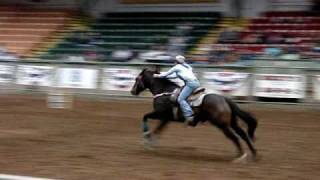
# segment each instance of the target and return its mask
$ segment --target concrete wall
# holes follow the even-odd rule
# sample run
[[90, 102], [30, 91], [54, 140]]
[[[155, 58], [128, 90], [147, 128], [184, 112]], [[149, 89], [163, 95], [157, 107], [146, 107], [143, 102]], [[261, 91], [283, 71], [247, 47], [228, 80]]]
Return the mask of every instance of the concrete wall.
[[98, 17], [107, 12], [113, 12], [117, 11], [119, 3], [118, 4], [118, 0], [89, 0], [88, 5], [88, 13], [93, 16], [96, 17]]
[[[93, 16], [98, 17], [106, 12], [161, 12], [165, 11], [170, 12], [203, 11], [222, 12], [226, 16], [235, 16], [236, 12], [234, 8], [232, 7], [232, 3], [238, 0], [219, 0], [221, 1], [210, 3], [188, 4], [121, 4], [121, 0], [41, 0], [45, 2], [33, 2], [29, 0], [1, 0], [0, 4], [27, 4], [39, 7], [53, 7], [82, 9], [89, 14]], [[311, 4], [310, 0], [239, 0], [242, 4], [241, 8], [243, 17], [254, 17], [258, 16], [263, 12], [267, 11], [302, 10], [308, 10]]]
[[269, 4], [268, 0], [241, 0], [243, 1], [242, 12], [244, 13], [242, 13], [244, 17], [257, 17], [261, 15], [261, 14], [269, 9]]
[[43, 7], [64, 8], [78, 8], [82, 0], [41, 0], [44, 2], [34, 2], [30, 0], [1, 0], [0, 3], [1, 4], [25, 4], [32, 5], [38, 7]]
[[[191, 11], [189, 12], [195, 11], [200, 12], [198, 11], [207, 12], [220, 12], [227, 16], [231, 16], [229, 17], [235, 16], [235, 11], [232, 6], [232, 0], [220, 0], [220, 2], [212, 3], [190, 4], [144, 4], [146, 5], [140, 4], [121, 4], [119, 0], [93, 0], [91, 10], [93, 15], [98, 16], [102, 13], [107, 12], [164, 12], [162, 11], [171, 12], [182, 12]], [[268, 10], [269, 6], [268, 0], [240, 0], [242, 4], [242, 15], [245, 17], [254, 17], [259, 16], [261, 12]]]
[[169, 12], [178, 12], [195, 11], [222, 12], [226, 11], [228, 7], [226, 7], [224, 2], [220, 3], [214, 3], [192, 4], [157, 4], [153, 5], [149, 4], [142, 5], [144, 4], [135, 5], [137, 4], [121, 4], [119, 0], [93, 0], [90, 7], [91, 14], [97, 17], [106, 12], [164, 12], [162, 11]]
[[276, 11], [304, 11], [309, 10], [312, 4], [312, 1], [310, 0], [268, 0], [269, 2], [269, 10]]
[[191, 4], [157, 4], [153, 5], [149, 4], [143, 5], [140, 4], [138, 5], [118, 4], [118, 8], [117, 11], [126, 12], [145, 11], [159, 12], [166, 11], [172, 12], [193, 11], [198, 11], [217, 12], [223, 12], [227, 10], [226, 4], [225, 3], [221, 1], [220, 3], [211, 3]]

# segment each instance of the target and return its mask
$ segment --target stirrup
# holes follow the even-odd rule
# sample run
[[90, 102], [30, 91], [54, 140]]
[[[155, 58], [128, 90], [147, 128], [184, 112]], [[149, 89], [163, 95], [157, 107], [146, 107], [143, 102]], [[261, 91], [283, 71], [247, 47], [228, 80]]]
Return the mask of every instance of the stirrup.
[[190, 126], [190, 124], [192, 124], [194, 120], [194, 117], [193, 116], [189, 117], [185, 118], [185, 119], [184, 123], [185, 127]]

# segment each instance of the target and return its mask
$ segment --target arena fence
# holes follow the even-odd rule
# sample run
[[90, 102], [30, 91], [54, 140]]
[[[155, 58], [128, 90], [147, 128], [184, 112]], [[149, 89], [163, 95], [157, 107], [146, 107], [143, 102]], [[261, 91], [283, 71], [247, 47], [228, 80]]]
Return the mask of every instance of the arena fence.
[[[109, 63], [87, 62], [74, 62], [26, 60], [17, 62], [4, 61], [0, 61], [0, 91], [2, 94], [11, 93], [44, 93], [48, 94], [52, 106], [60, 106], [54, 104], [53, 97], [61, 95], [66, 95], [70, 97], [64, 98], [72, 101], [71, 95], [87, 95], [117, 97], [132, 97], [129, 92], [135, 80], [135, 78], [143, 68], [153, 68], [158, 67], [161, 71], [165, 71], [173, 65], [171, 64], [144, 63]], [[239, 100], [252, 101], [271, 99], [275, 101], [287, 99], [300, 103], [315, 103], [320, 101], [320, 64], [316, 61], [291, 61], [259, 60], [249, 65], [193, 65], [194, 69], [202, 84], [209, 92], [225, 95]], [[146, 92], [141, 95], [142, 99], [152, 97], [150, 93]]]

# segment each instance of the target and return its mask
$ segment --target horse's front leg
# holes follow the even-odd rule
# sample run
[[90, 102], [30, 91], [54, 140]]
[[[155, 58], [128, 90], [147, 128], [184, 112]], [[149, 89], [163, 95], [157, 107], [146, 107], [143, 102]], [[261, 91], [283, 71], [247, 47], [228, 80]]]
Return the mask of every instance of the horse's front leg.
[[143, 133], [146, 134], [150, 134], [149, 126], [148, 123], [149, 119], [157, 119], [158, 117], [158, 112], [154, 111], [151, 112], [144, 115], [142, 125]]
[[147, 148], [148, 147], [152, 146], [153, 142], [150, 129], [148, 123], [149, 119], [158, 119], [159, 117], [159, 113], [155, 111], [148, 113], [144, 115], [142, 125], [143, 132], [144, 144]]

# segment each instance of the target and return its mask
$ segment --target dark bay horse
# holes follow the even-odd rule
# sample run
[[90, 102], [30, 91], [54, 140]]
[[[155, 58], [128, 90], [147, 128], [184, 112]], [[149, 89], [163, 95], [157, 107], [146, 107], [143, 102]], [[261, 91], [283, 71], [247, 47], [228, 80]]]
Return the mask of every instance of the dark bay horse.
[[[244, 140], [252, 153], [252, 158], [256, 159], [257, 151], [253, 143], [255, 130], [257, 126], [257, 120], [251, 115], [249, 113], [242, 110], [233, 102], [229, 98], [214, 94], [207, 94], [204, 98], [201, 106], [196, 110], [194, 127], [199, 122], [209, 121], [213, 125], [221, 129], [225, 136], [231, 140], [236, 146], [239, 154], [236, 159], [237, 161], [243, 159], [247, 156], [240, 142], [240, 138]], [[176, 119], [172, 109], [176, 106], [170, 99], [170, 95], [176, 88], [180, 88], [176, 84], [166, 79], [154, 78], [153, 75], [159, 72], [145, 69], [138, 75], [130, 93], [138, 96], [143, 90], [149, 89], [154, 96], [153, 106], [154, 110], [151, 112], [144, 115], [143, 120], [143, 124], [144, 140], [149, 146], [152, 142], [153, 135], [158, 135], [169, 122], [172, 121], [184, 122], [183, 117]], [[156, 119], [161, 121], [152, 133], [149, 131], [148, 120], [151, 119]], [[238, 123], [238, 117], [246, 123], [248, 128], [246, 133]]]

